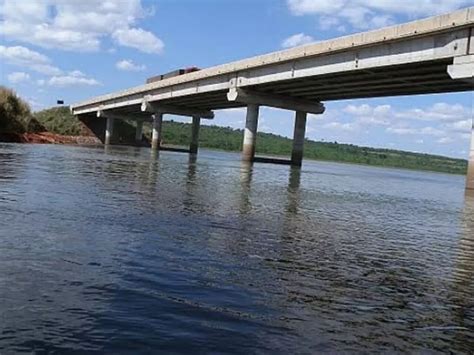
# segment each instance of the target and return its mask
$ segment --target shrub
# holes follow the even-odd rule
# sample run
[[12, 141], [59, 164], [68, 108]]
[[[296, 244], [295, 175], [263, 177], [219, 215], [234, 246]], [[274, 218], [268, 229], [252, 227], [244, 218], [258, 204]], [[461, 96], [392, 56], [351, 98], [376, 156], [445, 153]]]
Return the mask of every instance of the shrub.
[[31, 119], [31, 111], [28, 104], [16, 95], [14, 91], [0, 85], [0, 133], [22, 133], [26, 132]]

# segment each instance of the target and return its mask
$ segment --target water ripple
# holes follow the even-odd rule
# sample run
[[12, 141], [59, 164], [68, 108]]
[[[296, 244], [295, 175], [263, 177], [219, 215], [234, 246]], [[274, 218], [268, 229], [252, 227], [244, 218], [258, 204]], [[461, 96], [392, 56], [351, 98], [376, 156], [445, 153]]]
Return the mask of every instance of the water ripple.
[[90, 148], [55, 146], [0, 144], [0, 352], [122, 352], [145, 353], [160, 351], [178, 353], [194, 351], [231, 353], [404, 352], [442, 352], [471, 353], [474, 346], [474, 197], [464, 196], [464, 178], [447, 175], [306, 161], [303, 169], [257, 164], [251, 167], [240, 164], [238, 155], [201, 151], [197, 160], [179, 153], [161, 152], [157, 158], [144, 148]]

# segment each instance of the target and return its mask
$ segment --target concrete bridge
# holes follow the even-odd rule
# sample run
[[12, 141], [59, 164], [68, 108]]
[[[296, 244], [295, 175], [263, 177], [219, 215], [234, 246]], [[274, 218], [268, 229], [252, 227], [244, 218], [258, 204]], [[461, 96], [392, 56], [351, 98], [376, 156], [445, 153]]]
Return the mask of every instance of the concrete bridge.
[[[137, 139], [141, 141], [143, 121], [153, 122], [152, 149], [159, 149], [161, 138], [161, 127], [164, 114], [182, 115], [192, 117], [192, 135], [189, 152], [197, 154], [200, 120], [214, 118], [214, 110], [241, 107], [247, 107], [242, 157], [246, 161], [254, 161], [259, 111], [259, 106], [268, 106], [295, 111], [293, 147], [290, 164], [299, 166], [302, 162], [307, 113], [323, 114], [325, 109], [323, 102], [335, 100], [469, 91], [474, 89], [474, 6], [447, 14], [368, 32], [338, 38], [246, 59], [150, 83], [91, 99], [71, 106], [72, 113], [88, 124], [102, 129], [102, 138], [105, 144], [113, 143], [114, 119], [137, 120]], [[467, 188], [474, 189], [474, 127], [467, 182]]]

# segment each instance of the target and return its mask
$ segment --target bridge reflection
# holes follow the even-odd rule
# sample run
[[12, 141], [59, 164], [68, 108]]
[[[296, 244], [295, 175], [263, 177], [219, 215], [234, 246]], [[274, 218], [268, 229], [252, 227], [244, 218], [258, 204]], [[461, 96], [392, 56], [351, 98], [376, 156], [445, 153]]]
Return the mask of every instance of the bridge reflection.
[[459, 246], [456, 265], [453, 275], [457, 288], [474, 287], [474, 191], [470, 190], [466, 190], [464, 209], [461, 224], [461, 237], [459, 242]]

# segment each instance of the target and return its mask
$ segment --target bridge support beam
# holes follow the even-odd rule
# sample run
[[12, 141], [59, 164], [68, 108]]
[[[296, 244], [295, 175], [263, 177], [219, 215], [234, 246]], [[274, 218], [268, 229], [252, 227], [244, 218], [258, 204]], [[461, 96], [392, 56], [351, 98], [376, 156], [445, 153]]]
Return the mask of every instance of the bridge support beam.
[[255, 104], [248, 104], [247, 109], [246, 121], [243, 141], [242, 160], [248, 162], [253, 162], [255, 156], [255, 152], [257, 133], [258, 122], [259, 110], [259, 105]]
[[302, 165], [304, 146], [305, 133], [306, 129], [307, 113], [300, 111], [296, 111], [295, 118], [294, 132], [293, 141], [293, 145], [291, 157], [291, 165], [296, 166], [300, 166]]
[[270, 94], [261, 92], [245, 90], [240, 88], [231, 88], [227, 94], [227, 99], [231, 102], [237, 102], [244, 103], [248, 105], [253, 104], [263, 105], [282, 109], [302, 111], [315, 114], [322, 114], [325, 110], [324, 104], [290, 97], [283, 95]]
[[139, 144], [142, 142], [143, 130], [143, 120], [137, 120], [136, 124], [136, 128], [135, 141], [138, 145]]
[[198, 150], [199, 140], [200, 120], [200, 116], [193, 116], [192, 121], [192, 130], [191, 134], [190, 153], [192, 154], [197, 154]]
[[106, 117], [106, 123], [105, 136], [104, 143], [105, 145], [109, 145], [112, 143], [113, 137], [114, 119], [115, 118], [110, 117]]
[[471, 138], [471, 145], [469, 158], [468, 165], [466, 188], [470, 190], [474, 190], [474, 118], [473, 120], [473, 124]]
[[447, 71], [451, 78], [455, 80], [460, 80], [468, 82], [474, 84], [474, 53], [469, 55], [455, 57], [452, 65], [449, 65]]
[[151, 146], [152, 150], [159, 150], [162, 137], [162, 130], [163, 114], [161, 113], [157, 113], [153, 115], [152, 132], [152, 139]]

